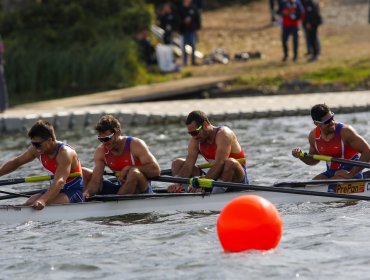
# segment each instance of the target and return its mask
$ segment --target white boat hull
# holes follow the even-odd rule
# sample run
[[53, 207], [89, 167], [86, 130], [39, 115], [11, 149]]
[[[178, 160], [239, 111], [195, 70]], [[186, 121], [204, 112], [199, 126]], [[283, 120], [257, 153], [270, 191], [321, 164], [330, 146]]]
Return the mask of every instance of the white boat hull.
[[[146, 213], [176, 211], [221, 211], [226, 204], [236, 197], [243, 195], [257, 195], [265, 198], [275, 204], [299, 203], [308, 202], [328, 202], [342, 200], [342, 198], [336, 198], [317, 196], [260, 191], [245, 191], [241, 192], [232, 192], [207, 195], [186, 193], [178, 194], [159, 194], [149, 195], [145, 194], [139, 195], [113, 196], [109, 196], [110, 201], [96, 201], [72, 204], [54, 205], [49, 205], [42, 210], [34, 210], [33, 208], [24, 206], [4, 205], [0, 206], [0, 224], [7, 224], [22, 223], [30, 221], [47, 222], [62, 220], [75, 220], [106, 217], [137, 213]], [[310, 187], [309, 190], [318, 191], [327, 191], [327, 186], [318, 186], [314, 187]]]

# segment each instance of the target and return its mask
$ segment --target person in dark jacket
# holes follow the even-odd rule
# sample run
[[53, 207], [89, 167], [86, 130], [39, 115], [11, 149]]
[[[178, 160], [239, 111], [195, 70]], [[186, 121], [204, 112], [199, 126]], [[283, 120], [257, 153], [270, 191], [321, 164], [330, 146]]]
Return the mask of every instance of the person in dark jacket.
[[319, 47], [318, 40], [318, 28], [321, 23], [322, 23], [322, 19], [320, 14], [319, 5], [313, 0], [301, 0], [305, 11], [305, 13], [303, 21], [303, 26], [307, 34], [308, 45], [310, 45], [312, 51], [312, 55], [309, 61], [316, 61], [318, 58], [318, 52], [319, 54], [318, 45]]
[[286, 61], [288, 57], [288, 46], [287, 44], [289, 36], [293, 36], [293, 61], [297, 62], [298, 56], [298, 43], [299, 45], [298, 36], [298, 30], [300, 22], [304, 12], [301, 2], [298, 0], [280, 0], [279, 5], [278, 13], [282, 19], [282, 42], [284, 54], [282, 61]]
[[159, 20], [159, 26], [164, 30], [163, 39], [163, 43], [167, 45], [169, 45], [173, 43], [173, 32], [178, 29], [179, 21], [178, 14], [174, 13], [173, 8], [171, 3], [167, 2], [163, 6], [160, 13]]
[[140, 59], [146, 64], [146, 66], [156, 65], [157, 64], [157, 60], [155, 51], [155, 47], [153, 45], [150, 41], [148, 33], [149, 32], [145, 29], [138, 32], [137, 33], [135, 37], [138, 45], [139, 55]]
[[181, 5], [178, 9], [180, 22], [179, 29], [181, 43], [182, 55], [182, 61], [184, 66], [188, 65], [187, 64], [187, 55], [185, 47], [186, 45], [190, 45], [192, 49], [191, 61], [194, 66], [196, 64], [195, 53], [196, 48], [197, 32], [200, 28], [200, 18], [199, 13], [196, 7], [192, 4], [192, 0], [183, 0]]

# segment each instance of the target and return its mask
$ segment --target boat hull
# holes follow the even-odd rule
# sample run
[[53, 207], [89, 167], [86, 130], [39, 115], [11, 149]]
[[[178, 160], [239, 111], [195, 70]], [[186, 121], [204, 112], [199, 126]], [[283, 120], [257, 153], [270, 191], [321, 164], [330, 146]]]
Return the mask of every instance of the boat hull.
[[[221, 211], [226, 204], [236, 197], [244, 195], [257, 195], [265, 198], [275, 204], [299, 203], [308, 202], [328, 202], [342, 200], [344, 199], [327, 197], [260, 191], [243, 191], [241, 192], [234, 192], [206, 195], [198, 193], [194, 194], [190, 193], [174, 194], [165, 193], [116, 196], [104, 196], [104, 201], [95, 201], [80, 203], [57, 205], [49, 205], [42, 210], [34, 210], [33, 208], [25, 206], [3, 205], [0, 206], [0, 223], [10, 224], [19, 223], [23, 223], [28, 221], [49, 222], [61, 220], [75, 220], [106, 217], [137, 213], [157, 213], [173, 211]], [[322, 191], [327, 191], [327, 186], [316, 186], [309, 189], [311, 190]]]

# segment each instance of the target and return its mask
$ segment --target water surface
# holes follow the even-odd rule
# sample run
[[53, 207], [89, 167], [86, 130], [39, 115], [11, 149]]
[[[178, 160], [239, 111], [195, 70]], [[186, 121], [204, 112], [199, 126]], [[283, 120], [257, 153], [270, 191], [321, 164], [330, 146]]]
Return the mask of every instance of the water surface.
[[[152, 213], [84, 221], [60, 221], [52, 223], [39, 223], [33, 222], [11, 225], [0, 225], [0, 242], [1, 246], [0, 265], [2, 269], [0, 279], [23, 279], [27, 278], [60, 279], [261, 279], [367, 279], [370, 272], [370, 254], [368, 237], [370, 233], [370, 208], [367, 202], [312, 203], [277, 205], [285, 225], [282, 240], [276, 249], [265, 252], [252, 251], [235, 254], [224, 253], [218, 240], [216, 230], [217, 213]], [[324, 169], [324, 162], [310, 168], [291, 156], [291, 149], [297, 145], [308, 151], [307, 137], [313, 123], [308, 116], [223, 122], [237, 133], [241, 143], [247, 152], [249, 176], [253, 184], [271, 184], [279, 181], [294, 180], [308, 180]], [[172, 159], [186, 155], [186, 145], [189, 138], [183, 125], [123, 128], [124, 133], [139, 136], [145, 140], [163, 168], [168, 168]], [[92, 156], [97, 143], [93, 129], [59, 134], [59, 140], [65, 140], [76, 147], [84, 165], [93, 167]], [[24, 134], [1, 135], [1, 155], [2, 161], [17, 154], [26, 148], [28, 141]], [[336, 119], [350, 124], [370, 142], [370, 112], [345, 115], [337, 115]], [[9, 178], [45, 174], [36, 161], [3, 178]], [[37, 187], [27, 184], [2, 187], [0, 189], [12, 191], [25, 191]], [[23, 202], [22, 198], [11, 202]]]

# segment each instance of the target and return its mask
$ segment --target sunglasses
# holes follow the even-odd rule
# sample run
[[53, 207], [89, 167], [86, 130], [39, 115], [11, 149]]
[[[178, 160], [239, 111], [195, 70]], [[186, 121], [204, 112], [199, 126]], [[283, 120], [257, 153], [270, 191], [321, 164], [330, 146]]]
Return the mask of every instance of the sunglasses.
[[40, 142], [32, 141], [31, 140], [31, 145], [35, 147], [37, 149], [41, 148], [43, 142], [47, 141], [47, 139], [41, 141]]
[[200, 132], [203, 127], [203, 125], [200, 125], [197, 129], [193, 131], [192, 131], [187, 132], [192, 136], [197, 136]]
[[325, 125], [330, 123], [333, 119], [335, 114], [334, 113], [330, 113], [333, 114], [328, 118], [323, 121], [319, 122], [319, 121], [316, 122], [320, 125]]
[[113, 134], [103, 137], [99, 137], [98, 135], [98, 139], [101, 143], [105, 143], [109, 141], [110, 141], [115, 134], [116, 132], [111, 133]]

